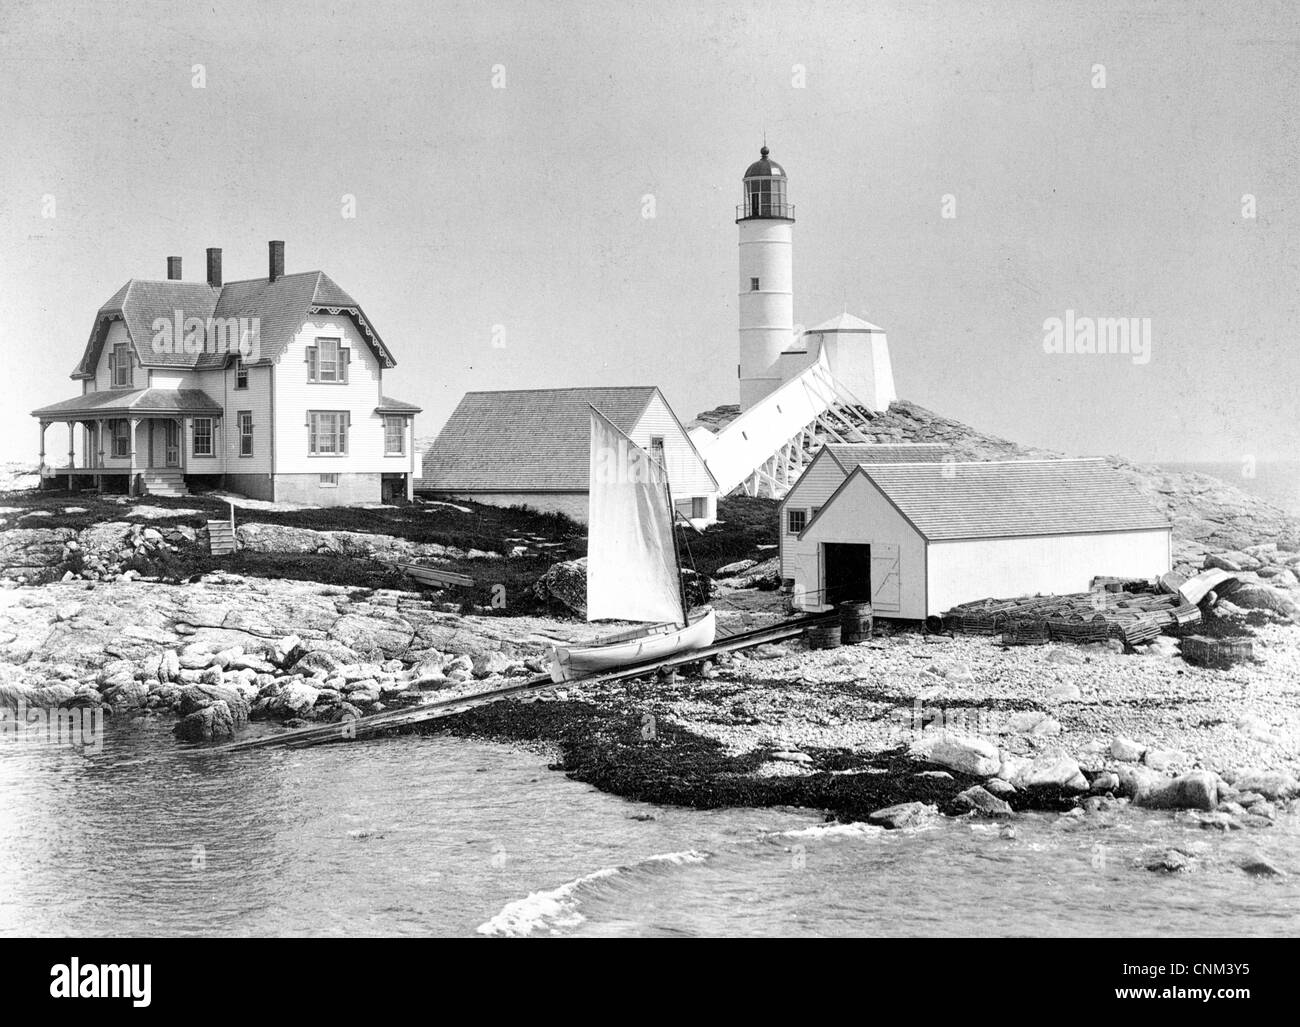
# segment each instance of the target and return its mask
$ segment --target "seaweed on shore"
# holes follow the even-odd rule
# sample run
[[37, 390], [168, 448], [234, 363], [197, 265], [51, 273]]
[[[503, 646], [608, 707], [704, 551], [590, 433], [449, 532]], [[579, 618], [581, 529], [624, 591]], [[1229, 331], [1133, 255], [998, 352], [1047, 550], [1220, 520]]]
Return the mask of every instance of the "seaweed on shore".
[[[904, 802], [918, 801], [936, 805], [942, 813], [965, 812], [955, 801], [957, 794], [983, 780], [954, 773], [947, 776], [921, 775], [934, 768], [916, 759], [901, 747], [865, 755], [845, 749], [803, 749], [811, 758], [810, 773], [760, 777], [756, 773], [769, 759], [773, 749], [761, 747], [740, 755], [729, 755], [718, 741], [696, 734], [666, 719], [658, 719], [649, 733], [642, 715], [631, 710], [605, 708], [589, 702], [554, 700], [528, 704], [496, 703], [447, 719], [414, 726], [408, 730], [519, 743], [547, 742], [559, 745], [562, 760], [551, 767], [572, 778], [627, 799], [700, 809], [789, 806], [820, 809], [840, 821], [864, 821], [872, 811]], [[1057, 810], [1075, 806], [1075, 796], [1053, 791], [1015, 794], [1007, 800], [1014, 809]]]

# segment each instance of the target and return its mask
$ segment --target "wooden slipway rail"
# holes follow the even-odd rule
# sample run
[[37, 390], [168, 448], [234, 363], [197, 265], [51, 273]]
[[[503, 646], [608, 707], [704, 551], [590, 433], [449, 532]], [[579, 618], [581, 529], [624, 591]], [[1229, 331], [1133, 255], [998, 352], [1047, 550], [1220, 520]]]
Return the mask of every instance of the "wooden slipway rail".
[[212, 747], [189, 749], [190, 754], [226, 753], [278, 747], [296, 748], [337, 741], [349, 741], [391, 729], [448, 717], [495, 701], [540, 694], [553, 689], [624, 680], [703, 661], [724, 652], [731, 652], [797, 636], [810, 626], [839, 621], [837, 612], [802, 617], [729, 636], [708, 647], [660, 660], [629, 665], [616, 670], [557, 683], [547, 674], [533, 677], [521, 682], [431, 702], [412, 709], [397, 710], [329, 724], [297, 729], [274, 735]]

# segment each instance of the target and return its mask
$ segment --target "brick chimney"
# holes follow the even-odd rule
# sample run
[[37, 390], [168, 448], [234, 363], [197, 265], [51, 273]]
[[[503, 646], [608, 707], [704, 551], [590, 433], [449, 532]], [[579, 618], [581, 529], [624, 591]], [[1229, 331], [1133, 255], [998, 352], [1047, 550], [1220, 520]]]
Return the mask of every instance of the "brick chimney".
[[220, 248], [208, 248], [206, 252], [207, 258], [207, 281], [210, 287], [218, 288], [222, 286], [222, 252]]
[[180, 256], [169, 256], [167, 259], [167, 279], [177, 281], [182, 280], [182, 261]]
[[274, 282], [284, 276], [284, 241], [274, 240], [268, 242], [269, 260], [268, 280]]

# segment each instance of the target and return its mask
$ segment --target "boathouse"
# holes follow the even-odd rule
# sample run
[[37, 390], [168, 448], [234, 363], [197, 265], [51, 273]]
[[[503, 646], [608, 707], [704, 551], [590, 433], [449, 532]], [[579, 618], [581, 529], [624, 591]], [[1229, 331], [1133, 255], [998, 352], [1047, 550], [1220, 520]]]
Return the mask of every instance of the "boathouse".
[[1154, 577], [1170, 570], [1171, 524], [1126, 480], [1102, 459], [1031, 460], [962, 462], [941, 458], [938, 462], [858, 463], [816, 512], [804, 519], [792, 516], [789, 501], [783, 510], [783, 572], [797, 608], [817, 610], [848, 600], [870, 600], [879, 615], [921, 620], [963, 602], [983, 598], [1087, 591], [1093, 576]]

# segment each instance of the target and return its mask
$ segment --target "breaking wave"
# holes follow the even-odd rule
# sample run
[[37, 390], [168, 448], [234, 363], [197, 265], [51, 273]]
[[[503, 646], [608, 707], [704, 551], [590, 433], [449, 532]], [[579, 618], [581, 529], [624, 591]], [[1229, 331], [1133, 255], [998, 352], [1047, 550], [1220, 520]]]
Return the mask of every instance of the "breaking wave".
[[874, 837], [885, 833], [885, 828], [861, 822], [844, 823], [832, 822], [779, 832], [776, 837], [791, 839], [814, 839], [844, 837]]
[[495, 916], [477, 928], [478, 934], [501, 937], [522, 937], [545, 930], [552, 934], [559, 934], [582, 923], [585, 919], [579, 911], [584, 895], [604, 881], [634, 875], [662, 873], [665, 868], [703, 863], [711, 854], [695, 850], [655, 855], [629, 865], [603, 868], [547, 891], [534, 892], [524, 898], [509, 903]]

